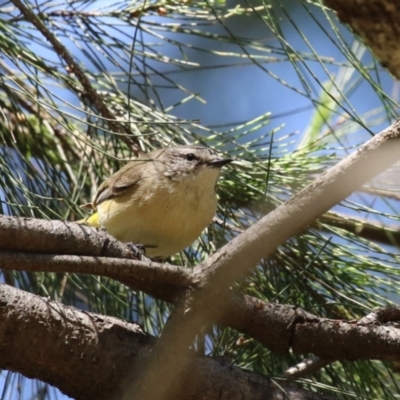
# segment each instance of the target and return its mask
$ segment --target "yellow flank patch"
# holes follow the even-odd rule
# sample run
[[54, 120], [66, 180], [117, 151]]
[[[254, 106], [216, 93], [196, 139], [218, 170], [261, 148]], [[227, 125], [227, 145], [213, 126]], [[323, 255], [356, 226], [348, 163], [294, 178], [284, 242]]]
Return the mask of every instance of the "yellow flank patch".
[[97, 212], [96, 212], [90, 216], [78, 221], [75, 222], [79, 224], [85, 225], [96, 228], [100, 228], [99, 217]]

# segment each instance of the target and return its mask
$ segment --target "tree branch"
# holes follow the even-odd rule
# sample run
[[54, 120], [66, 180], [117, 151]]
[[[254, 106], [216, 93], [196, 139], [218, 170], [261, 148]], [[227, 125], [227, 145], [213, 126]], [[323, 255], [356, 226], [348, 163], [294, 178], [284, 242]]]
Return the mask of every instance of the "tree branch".
[[284, 375], [293, 378], [299, 378], [307, 376], [312, 374], [318, 371], [328, 365], [337, 360], [333, 359], [322, 359], [318, 357], [311, 356], [294, 366], [289, 368], [285, 371]]
[[[134, 360], [146, 357], [155, 339], [144, 333], [138, 325], [112, 318], [82, 311], [8, 286], [0, 283], [0, 367], [21, 373], [28, 377], [41, 379], [57, 387], [66, 394], [78, 400], [108, 400], [119, 397], [127, 382], [127, 371]], [[233, 399], [237, 397], [237, 393], [248, 400], [264, 398], [274, 400], [282, 399], [282, 390], [290, 395], [292, 399], [305, 400], [317, 399], [316, 395], [284, 381], [277, 385], [258, 374], [220, 363], [214, 359], [196, 356], [192, 353], [188, 372], [181, 387], [175, 387], [174, 400], [201, 399], [220, 400], [222, 393], [224, 398]], [[318, 396], [319, 399], [328, 399], [328, 396]], [[25, 340], [28, 331], [30, 340]]]
[[337, 214], [329, 212], [320, 217], [314, 224], [319, 229], [324, 229], [323, 224], [340, 228], [357, 235], [358, 237], [385, 244], [399, 246], [400, 244], [400, 226], [391, 225], [387, 226], [378, 222], [372, 223], [369, 221], [351, 216]]
[[[87, 98], [90, 103], [94, 104], [104, 119], [106, 119], [107, 123], [114, 132], [123, 134], [121, 137], [130, 148], [134, 142], [135, 144], [133, 149], [136, 155], [139, 153], [140, 149], [136, 138], [131, 135], [131, 130], [122, 124], [109, 109], [100, 96], [93, 87], [86, 75], [75, 61], [64, 45], [50, 32], [40, 18], [33, 12], [31, 8], [25, 5], [22, 0], [11, 0], [12, 2], [24, 16], [26, 20], [31, 22], [42, 34], [50, 43], [55, 52], [64, 60], [68, 67], [66, 72], [74, 74], [80, 83], [83, 89], [82, 95]], [[67, 85], [75, 92], [77, 92], [77, 88], [73, 85], [69, 84]]]
[[159, 264], [149, 260], [145, 261], [118, 258], [92, 257], [76, 255], [58, 255], [48, 254], [14, 253], [0, 251], [0, 268], [4, 270], [14, 270], [36, 272], [62, 272], [86, 274], [109, 277], [120, 281], [125, 284], [129, 281], [129, 285], [132, 289], [141, 290], [150, 293], [156, 297], [171, 302], [175, 302], [180, 293], [194, 283], [189, 269], [167, 264]]
[[400, 78], [400, 50], [398, 44], [398, 38], [400, 35], [400, 30], [398, 22], [400, 18], [400, 10], [398, 6], [398, 0], [325, 0], [326, 5], [336, 11], [341, 21], [350, 25], [354, 32], [361, 37], [362, 41], [369, 47], [380, 60], [383, 66], [386, 68], [398, 79]]
[[[382, 330], [364, 318], [357, 324], [338, 320], [334, 321], [318, 317], [294, 306], [266, 303], [254, 297], [231, 293], [225, 305], [227, 311], [219, 317], [219, 322], [252, 337], [276, 353], [287, 354], [290, 349], [296, 354], [313, 353], [322, 357], [332, 353], [336, 358], [359, 359], [400, 360], [398, 349], [400, 342], [397, 330], [389, 326]], [[110, 277], [130, 286], [132, 289], [144, 291], [155, 297], [174, 303], [182, 293], [197, 285], [189, 269], [166, 264], [160, 264], [149, 261], [128, 260], [116, 258], [24, 253], [3, 252], [0, 258], [0, 268], [4, 270], [17, 270], [35, 272], [43, 271], [50, 272], [68, 272], [90, 274]], [[30, 220], [22, 219], [27, 227], [40, 227], [41, 237], [50, 237], [52, 232], [57, 237], [61, 231], [52, 229], [55, 221]], [[16, 220], [8, 225], [12, 227], [19, 226], [17, 218], [0, 217], [0, 244], [4, 243], [3, 238], [10, 237], [2, 226], [2, 221]], [[328, 330], [322, 327], [331, 327], [332, 323], [349, 333], [342, 336], [333, 334], [327, 341]], [[29, 242], [31, 236], [37, 234], [37, 229], [28, 230], [21, 237]], [[74, 223], [60, 223], [60, 228], [67, 229], [72, 235]], [[89, 230], [88, 237], [99, 235], [102, 239], [105, 233]], [[378, 338], [379, 345], [368, 347], [368, 341]], [[353, 345], [355, 341], [364, 347], [362, 354]], [[307, 325], [307, 335], [303, 334], [302, 324]], [[313, 342], [321, 343], [321, 347], [312, 346]], [[78, 237], [72, 240], [78, 240], [81, 230], [77, 229]], [[391, 332], [390, 341], [387, 335], [387, 329]], [[54, 244], [59, 243], [53, 238], [50, 242]], [[17, 247], [23, 247], [23, 239]], [[46, 225], [50, 232], [43, 230]], [[378, 326], [380, 321], [374, 321]]]
[[1, 259], [0, 264], [2, 269], [11, 270], [53, 272], [64, 272], [90, 274], [101, 276], [125, 278], [132, 278], [140, 280], [148, 280], [155, 283], [171, 284], [175, 285], [179, 288], [187, 288], [192, 282], [189, 270], [169, 264], [160, 264], [150, 261], [129, 260], [117, 258], [54, 255], [42, 254], [11, 253], [1, 252]]
[[29, 218], [17, 218], [0, 215], [0, 250], [15, 252], [25, 252], [51, 254], [100, 256], [122, 258], [134, 258], [134, 255], [128, 246], [118, 241], [103, 230], [95, 230], [87, 226], [69, 222], [52, 220], [52, 221]]
[[[123, 283], [135, 290], [141, 290], [157, 298], [175, 303], [181, 294], [198, 286], [199, 282], [189, 269], [166, 264], [155, 263], [149, 260], [144, 261], [116, 258], [127, 254], [126, 246], [116, 241], [103, 232], [69, 222], [28, 219], [0, 216], [0, 268], [4, 270], [20, 270], [34, 272], [64, 272], [90, 274], [110, 277]], [[391, 330], [391, 340], [387, 337], [386, 332], [379, 329], [364, 319], [358, 323], [335, 320], [334, 322], [349, 333], [343, 336], [335, 334], [329, 335], [329, 330], [320, 328], [326, 325], [331, 326], [332, 320], [321, 318], [294, 306], [267, 303], [250, 296], [244, 296], [231, 292], [225, 303], [225, 312], [219, 317], [218, 322], [237, 330], [257, 340], [272, 351], [281, 354], [288, 354], [290, 349], [296, 354], [306, 354], [312, 352], [321, 357], [333, 352], [336, 359], [363, 359], [400, 360], [400, 355], [398, 351], [399, 342], [397, 330], [391, 327], [385, 327]], [[81, 236], [85, 237], [85, 246], [75, 246], [76, 252], [81, 251], [86, 255], [59, 255], [30, 253], [36, 248], [53, 252], [72, 251], [69, 243], [78, 243], [83, 240]], [[109, 254], [113, 257], [89, 257], [90, 251], [96, 255], [102, 252], [104, 240], [109, 244], [104, 254]], [[368, 346], [368, 340], [379, 337], [379, 346]], [[363, 355], [353, 346], [354, 340], [364, 346]], [[307, 326], [309, 336], [303, 336], [302, 324]], [[323, 344], [319, 348], [312, 347], [311, 340]], [[3, 251], [10, 247], [21, 252]], [[34, 236], [39, 236], [35, 243]]]
[[[261, 258], [270, 256], [280, 244], [310, 224], [321, 215], [353, 192], [370, 179], [390, 166], [400, 158], [400, 120], [387, 129], [374, 137], [356, 151], [318, 177], [298, 194], [263, 218], [257, 223], [235, 238], [196, 268], [195, 273], [199, 285], [192, 295], [187, 296], [174, 310], [169, 318], [146, 366], [129, 387], [123, 399], [154, 400], [168, 398], [172, 384], [182, 373], [186, 367], [187, 350], [202, 327], [217, 319], [226, 312], [224, 305], [228, 302], [231, 284], [240, 280], [249, 269], [254, 267]], [[166, 359], [172, 352], [175, 356], [173, 366], [158, 363], [158, 359]], [[328, 354], [325, 358], [332, 357]]]

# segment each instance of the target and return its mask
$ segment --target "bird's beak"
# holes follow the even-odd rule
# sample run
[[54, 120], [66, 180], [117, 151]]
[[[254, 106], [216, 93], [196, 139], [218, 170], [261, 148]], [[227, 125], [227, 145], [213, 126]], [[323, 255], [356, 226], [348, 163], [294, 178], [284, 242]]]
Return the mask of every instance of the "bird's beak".
[[229, 158], [225, 159], [219, 158], [213, 161], [208, 162], [208, 165], [213, 168], [221, 168], [225, 165], [230, 163], [234, 160]]

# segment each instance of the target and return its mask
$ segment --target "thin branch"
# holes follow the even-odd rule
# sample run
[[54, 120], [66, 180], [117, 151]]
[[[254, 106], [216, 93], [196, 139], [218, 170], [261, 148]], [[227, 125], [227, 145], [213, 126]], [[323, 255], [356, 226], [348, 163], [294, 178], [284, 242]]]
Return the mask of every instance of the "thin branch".
[[[74, 74], [80, 83], [83, 89], [82, 96], [87, 98], [90, 103], [94, 104], [104, 119], [106, 119], [109, 126], [115, 132], [123, 134], [121, 138], [131, 147], [134, 141], [135, 143], [134, 150], [136, 155], [139, 153], [140, 149], [136, 138], [131, 135], [130, 129], [122, 124], [109, 109], [101, 97], [92, 86], [86, 75], [75, 61], [66, 48], [45, 25], [41, 19], [33, 12], [31, 8], [25, 5], [22, 0], [11, 0], [13, 4], [17, 7], [27, 20], [31, 22], [42, 34], [50, 43], [55, 52], [64, 60], [68, 67], [66, 70], [70, 74]], [[78, 89], [73, 85], [68, 85], [75, 93]]]
[[358, 323], [361, 324], [370, 325], [372, 324], [377, 325], [386, 324], [390, 322], [395, 322], [399, 327], [400, 317], [400, 307], [387, 306], [389, 307], [378, 307], [374, 309], [371, 313], [361, 319]]
[[319, 219], [315, 224], [319, 229], [324, 229], [323, 224], [340, 228], [353, 233], [362, 238], [377, 242], [396, 246], [400, 246], [400, 226], [389, 226], [382, 224], [374, 223], [358, 218], [338, 214], [329, 212], [323, 215]]
[[177, 289], [175, 295], [179, 293], [178, 288], [185, 288], [193, 283], [189, 269], [167, 264], [161, 264], [153, 262], [149, 260], [145, 261], [118, 258], [102, 257], [93, 257], [73, 255], [64, 255], [42, 254], [20, 253], [0, 252], [1, 256], [0, 263], [0, 268], [6, 270], [53, 272], [64, 272], [86, 274], [93, 274], [99, 276], [125, 278], [129, 278], [137, 280], [145, 280], [151, 284], [159, 284], [174, 285]]
[[107, 18], [111, 17], [120, 18], [126, 17], [133, 18], [138, 17], [142, 14], [152, 11], [159, 13], [161, 15], [167, 14], [164, 4], [160, 3], [155, 5], [153, 4], [148, 4], [144, 3], [134, 8], [133, 7], [128, 10], [117, 10], [109, 12], [90, 11], [66, 10], [57, 10], [48, 12], [43, 14], [43, 18], [55, 17], [83, 19], [94, 18], [99, 18], [103, 17]]
[[400, 193], [396, 191], [383, 189], [373, 187], [365, 186], [359, 190], [359, 191], [378, 196], [383, 197], [389, 198], [395, 200], [400, 201]]
[[213, 217], [213, 222], [224, 228], [226, 228], [233, 232], [240, 233], [242, 233], [244, 230], [226, 222], [221, 219], [217, 217]]
[[300, 378], [308, 376], [316, 372], [335, 361], [335, 359], [322, 359], [318, 357], [311, 356], [294, 366], [287, 369], [284, 373], [285, 376], [293, 378]]

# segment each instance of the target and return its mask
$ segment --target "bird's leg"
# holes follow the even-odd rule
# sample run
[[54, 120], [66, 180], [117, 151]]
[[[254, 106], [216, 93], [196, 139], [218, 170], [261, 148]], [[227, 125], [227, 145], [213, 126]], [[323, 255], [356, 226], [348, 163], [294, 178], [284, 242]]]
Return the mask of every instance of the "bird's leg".
[[142, 260], [145, 255], [145, 246], [142, 244], [135, 244], [131, 242], [127, 243], [126, 244], [126, 245], [128, 248], [133, 254], [137, 259]]

